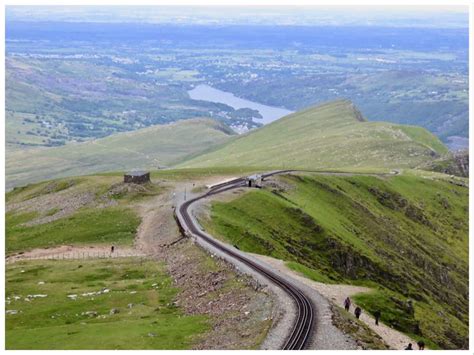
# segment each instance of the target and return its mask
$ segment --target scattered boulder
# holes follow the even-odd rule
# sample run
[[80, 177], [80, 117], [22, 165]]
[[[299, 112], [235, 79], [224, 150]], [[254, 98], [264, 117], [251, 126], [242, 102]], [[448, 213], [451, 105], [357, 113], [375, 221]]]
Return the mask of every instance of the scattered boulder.
[[85, 315], [91, 317], [97, 317], [98, 315], [99, 314], [95, 311], [85, 311], [87, 312], [82, 312], [81, 315]]
[[44, 298], [48, 296], [45, 294], [37, 294], [35, 295], [28, 295], [25, 299], [25, 301], [31, 301], [32, 299], [39, 298]]

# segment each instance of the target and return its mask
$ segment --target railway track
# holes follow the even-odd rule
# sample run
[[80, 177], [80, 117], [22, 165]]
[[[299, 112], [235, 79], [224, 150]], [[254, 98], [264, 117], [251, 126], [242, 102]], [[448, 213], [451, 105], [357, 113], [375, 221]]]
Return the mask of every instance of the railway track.
[[[233, 189], [245, 186], [245, 178], [239, 178], [215, 186], [206, 193], [187, 201], [180, 205], [176, 212], [178, 222], [182, 231], [186, 234], [199, 238], [224, 253], [246, 265], [279, 287], [290, 296], [295, 303], [297, 308], [297, 315], [293, 327], [282, 348], [284, 350], [299, 350], [306, 349], [309, 345], [311, 333], [314, 326], [315, 312], [315, 308], [309, 297], [304, 294], [301, 290], [268, 268], [264, 267], [230, 247], [218, 242], [201, 231], [191, 216], [190, 207], [192, 204], [204, 198]], [[264, 179], [273, 175], [291, 172], [293, 170], [281, 170], [268, 173], [261, 175]]]

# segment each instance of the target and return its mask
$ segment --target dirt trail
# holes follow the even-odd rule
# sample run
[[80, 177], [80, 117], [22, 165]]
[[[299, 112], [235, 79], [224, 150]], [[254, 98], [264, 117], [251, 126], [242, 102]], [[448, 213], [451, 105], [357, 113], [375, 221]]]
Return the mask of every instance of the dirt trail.
[[[291, 276], [303, 283], [314, 289], [330, 301], [336, 305], [342, 307], [345, 298], [354, 296], [355, 294], [372, 291], [370, 288], [350, 285], [335, 285], [322, 283], [313, 281], [288, 268], [283, 261], [266, 256], [256, 254], [252, 254], [257, 258], [271, 265], [275, 270]], [[375, 319], [363, 311], [360, 319], [384, 340], [387, 345], [392, 349], [399, 350], [404, 349], [411, 342], [416, 349], [416, 341], [402, 333], [381, 323], [375, 326]], [[352, 307], [352, 311], [357, 305], [353, 302]]]
[[183, 197], [181, 191], [184, 191], [185, 187], [189, 187], [190, 183], [178, 183], [163, 185], [164, 191], [158, 195], [137, 204], [137, 210], [142, 220], [137, 232], [135, 240], [135, 248], [145, 253], [154, 255], [159, 254], [166, 248], [172, 245], [180, 239], [179, 231], [173, 215], [174, 208], [178, 199]]
[[129, 247], [115, 246], [115, 250], [112, 254], [111, 247], [99, 245], [93, 246], [78, 246], [64, 245], [59, 247], [49, 248], [40, 248], [25, 252], [14, 254], [6, 257], [6, 262], [11, 263], [23, 260], [46, 259], [83, 259], [106, 258], [146, 256], [146, 254], [133, 248]]

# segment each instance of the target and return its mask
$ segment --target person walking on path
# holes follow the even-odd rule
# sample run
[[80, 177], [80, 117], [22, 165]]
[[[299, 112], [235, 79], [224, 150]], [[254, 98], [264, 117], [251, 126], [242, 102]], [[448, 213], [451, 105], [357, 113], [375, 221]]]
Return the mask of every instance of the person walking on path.
[[349, 311], [351, 303], [351, 301], [349, 297], [347, 297], [344, 301], [344, 307], [346, 311]]
[[357, 319], [359, 319], [360, 315], [361, 315], [362, 311], [360, 307], [356, 307], [354, 313]]
[[376, 310], [374, 313], [375, 321], [375, 325], [379, 325], [379, 320], [381, 316], [381, 312], [380, 310]]
[[410, 342], [408, 345], [404, 350], [413, 350], [412, 345]]
[[111, 247], [111, 253], [114, 253], [115, 248], [113, 244]]

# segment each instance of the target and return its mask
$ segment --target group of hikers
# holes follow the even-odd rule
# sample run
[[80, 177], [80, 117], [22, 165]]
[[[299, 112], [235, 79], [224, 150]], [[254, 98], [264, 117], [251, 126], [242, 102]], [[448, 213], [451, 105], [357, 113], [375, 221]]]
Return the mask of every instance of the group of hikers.
[[[379, 325], [379, 321], [381, 316], [381, 310], [377, 310], [373, 312], [373, 315], [375, 319], [375, 325]], [[344, 307], [347, 312], [349, 312], [352, 303], [349, 297], [347, 297], [344, 301]], [[359, 319], [362, 313], [362, 309], [358, 306], [354, 309], [355, 318]], [[419, 350], [424, 350], [425, 348], [425, 343], [421, 340], [417, 342], [417, 343]], [[404, 350], [414, 350], [412, 345], [410, 342], [407, 347], [406, 346]]]
[[[347, 312], [351, 311], [350, 310], [351, 304], [352, 303], [349, 297], [347, 297], [344, 301], [344, 307]], [[361, 308], [357, 306], [354, 311], [354, 313], [357, 319], [359, 319], [362, 312], [362, 310]], [[375, 316], [375, 324], [378, 325], [378, 322], [381, 314], [380, 311], [378, 311], [374, 312], [378, 315]]]

